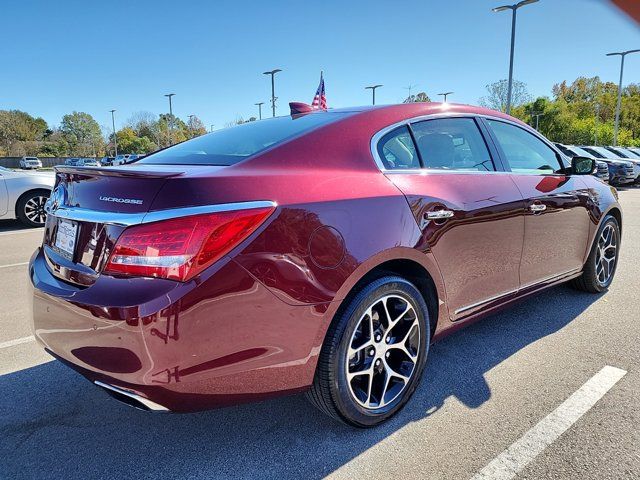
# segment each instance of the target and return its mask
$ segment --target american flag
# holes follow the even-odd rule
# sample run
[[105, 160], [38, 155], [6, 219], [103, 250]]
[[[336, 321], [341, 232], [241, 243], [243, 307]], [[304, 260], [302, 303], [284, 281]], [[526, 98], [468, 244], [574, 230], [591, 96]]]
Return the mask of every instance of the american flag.
[[320, 82], [312, 102], [312, 108], [317, 109], [327, 110], [327, 105], [325, 91], [325, 86], [322, 72], [321, 71]]

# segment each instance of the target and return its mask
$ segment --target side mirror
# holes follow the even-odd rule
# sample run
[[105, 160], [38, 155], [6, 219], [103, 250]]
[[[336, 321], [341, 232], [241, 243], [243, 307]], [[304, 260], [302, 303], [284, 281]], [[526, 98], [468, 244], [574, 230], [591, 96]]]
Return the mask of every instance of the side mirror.
[[571, 159], [571, 173], [577, 175], [588, 175], [593, 174], [596, 168], [596, 161], [592, 158], [576, 156]]

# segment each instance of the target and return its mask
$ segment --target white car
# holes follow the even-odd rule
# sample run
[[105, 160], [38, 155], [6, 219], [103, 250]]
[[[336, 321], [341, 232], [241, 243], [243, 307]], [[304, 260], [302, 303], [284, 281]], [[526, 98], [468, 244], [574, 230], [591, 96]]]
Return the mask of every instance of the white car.
[[18, 219], [27, 226], [40, 227], [44, 225], [46, 219], [45, 204], [54, 186], [55, 176], [54, 172], [23, 172], [0, 167], [0, 219]]
[[36, 157], [32, 157], [24, 156], [20, 159], [19, 165], [21, 169], [35, 169], [42, 168], [42, 164], [40, 160]]
[[128, 154], [118, 154], [114, 159], [112, 165], [114, 166], [126, 164], [128, 160], [130, 155]]

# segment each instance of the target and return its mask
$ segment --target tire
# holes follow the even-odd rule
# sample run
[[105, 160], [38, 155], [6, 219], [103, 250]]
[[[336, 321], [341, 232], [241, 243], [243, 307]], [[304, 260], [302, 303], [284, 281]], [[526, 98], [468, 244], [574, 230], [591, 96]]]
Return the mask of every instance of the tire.
[[[398, 276], [386, 276], [368, 284], [346, 303], [328, 330], [320, 355], [313, 384], [306, 397], [322, 412], [349, 425], [359, 427], [373, 427], [387, 420], [400, 411], [412, 395], [418, 385], [426, 363], [431, 338], [430, 321], [427, 306], [421, 294], [413, 284]], [[390, 329], [386, 311], [389, 311], [393, 325]], [[350, 372], [351, 381], [346, 380]]]
[[[614, 277], [618, 262], [620, 246], [620, 228], [617, 220], [612, 215], [607, 215], [602, 222], [597, 232], [588, 258], [584, 266], [582, 275], [572, 281], [572, 286], [576, 289], [591, 293], [600, 293], [606, 291], [612, 282]], [[613, 247], [608, 247], [604, 249], [605, 258], [601, 263], [601, 258], [603, 255], [602, 247], [607, 245], [612, 243]], [[613, 236], [609, 241], [609, 233]]]
[[44, 211], [44, 205], [50, 194], [49, 190], [44, 190], [40, 189], [27, 192], [20, 197], [16, 204], [16, 216], [22, 223], [30, 227], [40, 227], [44, 226], [46, 219], [46, 215]]

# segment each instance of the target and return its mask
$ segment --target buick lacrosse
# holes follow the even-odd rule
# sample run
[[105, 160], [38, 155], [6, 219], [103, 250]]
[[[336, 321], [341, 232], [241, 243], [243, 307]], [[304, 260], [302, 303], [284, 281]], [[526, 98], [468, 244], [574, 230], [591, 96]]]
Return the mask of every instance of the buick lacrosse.
[[398, 412], [413, 394], [422, 376], [432, 341], [506, 305], [568, 280], [580, 291], [605, 292], [614, 278], [620, 245], [622, 217], [615, 190], [594, 176], [594, 159], [578, 157], [569, 160], [553, 144], [521, 121], [491, 110], [452, 104], [418, 103], [401, 105], [319, 111], [296, 107], [289, 116], [257, 121], [215, 132], [162, 150], [127, 166], [103, 168], [58, 166], [55, 188], [48, 202], [44, 240], [31, 259], [29, 270], [33, 291], [33, 332], [47, 351], [114, 397], [133, 406], [152, 411], [193, 411], [302, 391], [321, 410], [339, 420], [361, 428], [376, 425]]

